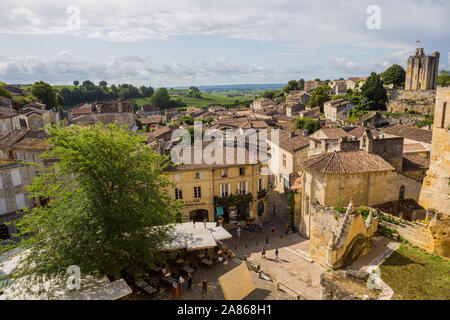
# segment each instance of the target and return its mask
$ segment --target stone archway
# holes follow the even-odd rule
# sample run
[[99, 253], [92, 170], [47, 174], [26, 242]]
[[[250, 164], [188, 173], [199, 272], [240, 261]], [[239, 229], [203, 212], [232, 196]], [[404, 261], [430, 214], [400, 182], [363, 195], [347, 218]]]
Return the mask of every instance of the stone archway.
[[204, 209], [195, 209], [189, 213], [189, 220], [196, 222], [203, 222], [206, 218], [207, 222], [209, 219], [209, 215], [208, 210]]
[[360, 257], [365, 254], [370, 247], [370, 242], [364, 235], [360, 234], [358, 234], [352, 241], [347, 248], [342, 256], [341, 261], [342, 265], [345, 267], [349, 266]]

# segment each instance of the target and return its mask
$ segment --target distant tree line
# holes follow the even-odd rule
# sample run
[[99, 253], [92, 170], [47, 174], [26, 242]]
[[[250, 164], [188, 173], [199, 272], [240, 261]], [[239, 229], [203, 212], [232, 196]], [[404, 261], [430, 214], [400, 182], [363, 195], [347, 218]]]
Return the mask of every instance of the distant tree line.
[[138, 88], [130, 84], [119, 84], [118, 86], [112, 85], [109, 88], [106, 81], [100, 81], [99, 85], [96, 85], [88, 80], [84, 80], [80, 87], [79, 81], [74, 81], [74, 88], [62, 88], [59, 92], [63, 99], [65, 105], [72, 105], [84, 102], [88, 102], [119, 99], [124, 100], [134, 98], [140, 98], [151, 97], [154, 93], [154, 89], [151, 87], [142, 86]]

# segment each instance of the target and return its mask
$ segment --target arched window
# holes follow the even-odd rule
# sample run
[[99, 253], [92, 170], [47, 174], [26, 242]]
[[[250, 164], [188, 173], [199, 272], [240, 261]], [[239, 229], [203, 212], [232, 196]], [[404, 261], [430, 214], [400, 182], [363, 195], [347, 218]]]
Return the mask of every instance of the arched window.
[[399, 190], [399, 200], [404, 200], [405, 194], [405, 187], [406, 186], [402, 185]]

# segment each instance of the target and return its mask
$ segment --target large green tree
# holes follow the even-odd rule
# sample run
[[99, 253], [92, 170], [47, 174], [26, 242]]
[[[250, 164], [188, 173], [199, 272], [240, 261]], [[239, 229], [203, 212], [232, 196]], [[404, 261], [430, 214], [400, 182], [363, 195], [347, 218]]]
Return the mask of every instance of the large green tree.
[[323, 111], [323, 107], [324, 103], [332, 99], [331, 98], [329, 94], [331, 90], [331, 89], [328, 85], [324, 85], [318, 87], [314, 89], [310, 96], [310, 100], [309, 103], [311, 107], [320, 107], [321, 111], [322, 113]]
[[381, 76], [383, 83], [387, 85], [391, 85], [391, 84], [396, 88], [403, 86], [404, 86], [405, 80], [405, 75], [406, 73], [404, 69], [400, 66], [396, 64], [394, 64], [381, 74]]
[[12, 96], [10, 92], [1, 86], [0, 87], [0, 97], [4, 97], [7, 98], [12, 99]]
[[167, 89], [165, 88], [160, 88], [152, 95], [151, 99], [151, 103], [160, 109], [165, 109], [169, 107], [169, 105], [170, 97]]
[[31, 88], [31, 94], [35, 97], [40, 101], [45, 104], [48, 109], [55, 108], [59, 107], [58, 106], [58, 100], [56, 94], [51, 85], [42, 81], [41, 81], [34, 83]]
[[384, 87], [383, 82], [378, 74], [373, 71], [361, 88], [362, 97], [367, 99], [363, 100], [365, 101], [364, 106], [360, 106], [364, 109], [370, 108], [371, 109], [383, 109], [387, 100], [387, 92]]
[[42, 155], [43, 158], [59, 159], [55, 165], [36, 178], [29, 189], [31, 198], [51, 199], [46, 206], [36, 207], [18, 221], [19, 246], [30, 250], [20, 269], [14, 271], [13, 276], [18, 277], [33, 274], [39, 276], [63, 276], [70, 265], [78, 265], [83, 275], [106, 276], [112, 278], [138, 276], [150, 268], [161, 258], [158, 249], [168, 238], [168, 224], [175, 221], [176, 216], [180, 214], [179, 205], [167, 191], [170, 184], [163, 172], [168, 163], [167, 158], [157, 154], [143, 142], [142, 138], [112, 124], [105, 126], [99, 124], [91, 127], [49, 127], [50, 142], [54, 147]]
[[308, 134], [311, 134], [320, 129], [320, 123], [317, 121], [313, 119], [309, 118], [297, 118], [294, 122], [291, 131], [294, 131], [299, 129], [308, 131]]
[[298, 89], [298, 84], [296, 80], [290, 80], [286, 86], [284, 87], [283, 87], [282, 91], [285, 93], [287, 93], [291, 91], [292, 90], [298, 90], [299, 88]]

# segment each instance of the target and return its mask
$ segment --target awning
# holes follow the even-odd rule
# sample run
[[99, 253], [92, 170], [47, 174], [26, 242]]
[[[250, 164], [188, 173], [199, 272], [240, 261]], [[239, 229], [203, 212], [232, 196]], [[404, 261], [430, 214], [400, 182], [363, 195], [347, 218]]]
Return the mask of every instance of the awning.
[[223, 211], [223, 207], [216, 207], [217, 216], [224, 215]]

